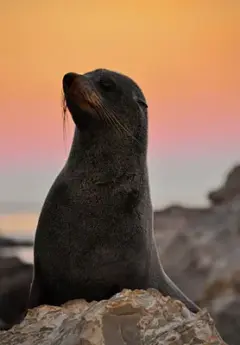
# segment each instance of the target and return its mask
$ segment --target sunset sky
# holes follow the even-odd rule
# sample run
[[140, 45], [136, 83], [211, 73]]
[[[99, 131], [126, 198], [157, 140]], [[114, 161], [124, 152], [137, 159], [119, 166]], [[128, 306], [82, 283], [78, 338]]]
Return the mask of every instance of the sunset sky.
[[61, 83], [63, 75], [69, 71], [83, 72], [102, 67], [115, 70], [129, 75], [142, 87], [149, 104], [149, 165], [153, 203], [156, 208], [172, 202], [181, 202], [189, 204], [204, 204], [208, 190], [217, 187], [227, 170], [240, 159], [240, 1], [234, 0], [160, 0], [136, 1], [126, 0], [116, 1], [44, 0], [40, 1], [24, 0], [0, 1], [1, 44], [0, 63], [1, 67], [0, 82], [1, 125], [0, 130], [1, 144], [0, 201], [32, 201], [42, 203], [53, 180], [66, 159], [72, 136], [72, 123], [70, 117], [67, 146], [63, 139], [61, 100]]

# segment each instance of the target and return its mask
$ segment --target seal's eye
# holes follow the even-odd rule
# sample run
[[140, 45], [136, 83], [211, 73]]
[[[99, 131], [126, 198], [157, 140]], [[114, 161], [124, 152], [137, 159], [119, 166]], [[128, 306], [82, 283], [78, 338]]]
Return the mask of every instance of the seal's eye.
[[105, 91], [114, 91], [116, 87], [116, 85], [113, 80], [108, 78], [109, 79], [105, 78], [101, 78], [99, 82], [100, 87]]
[[137, 99], [137, 103], [144, 108], [148, 108], [148, 106], [146, 102], [142, 99]]

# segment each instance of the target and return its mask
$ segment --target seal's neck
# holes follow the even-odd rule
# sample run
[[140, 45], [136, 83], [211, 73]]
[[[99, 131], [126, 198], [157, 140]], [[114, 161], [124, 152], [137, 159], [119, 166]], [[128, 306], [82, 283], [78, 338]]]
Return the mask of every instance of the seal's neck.
[[76, 128], [75, 129], [74, 138], [66, 165], [69, 168], [73, 171], [80, 170], [86, 170], [90, 173], [98, 171], [99, 173], [106, 171], [118, 174], [135, 171], [140, 169], [143, 170], [147, 169], [146, 160], [146, 155], [147, 147], [139, 146], [139, 143], [126, 135], [120, 135], [116, 133], [115, 138], [111, 128], [108, 132], [105, 128], [104, 133], [97, 133], [81, 132]]

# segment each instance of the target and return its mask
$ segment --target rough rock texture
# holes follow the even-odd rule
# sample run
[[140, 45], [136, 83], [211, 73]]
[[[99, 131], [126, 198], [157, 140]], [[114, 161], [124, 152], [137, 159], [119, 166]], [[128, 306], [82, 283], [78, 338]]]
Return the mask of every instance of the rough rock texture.
[[168, 274], [186, 294], [201, 306], [207, 308], [216, 322], [217, 327], [225, 341], [231, 345], [240, 345], [240, 197], [238, 196], [226, 204], [209, 208], [201, 209], [191, 209], [178, 206], [173, 206], [155, 214], [155, 223], [156, 237], [161, 258], [164, 268]]
[[93, 302], [89, 304], [85, 301], [79, 300], [68, 302], [61, 307], [43, 306], [30, 310], [24, 321], [19, 325], [14, 326], [11, 330], [0, 332], [0, 345], [103, 345], [207, 345], [221, 345], [225, 344], [218, 335], [212, 319], [207, 312], [203, 310], [196, 315], [192, 314], [182, 303], [163, 296], [155, 290], [146, 291], [140, 290], [124, 290], [107, 301]]
[[[31, 247], [34, 243], [30, 240], [19, 240], [12, 238], [4, 236], [0, 236], [0, 329], [6, 325], [13, 322], [18, 316], [21, 312], [25, 305], [28, 294], [29, 288], [31, 282], [32, 272], [32, 264], [26, 264], [15, 255], [14, 250], [19, 247], [26, 246]], [[7, 252], [9, 254], [6, 256], [3, 254]]]
[[22, 262], [19, 258], [15, 257], [0, 257], [0, 328], [5, 327], [5, 324], [11, 324], [21, 313], [25, 307], [25, 303], [26, 303], [32, 275], [32, 265]]
[[240, 195], [240, 165], [236, 165], [228, 174], [225, 181], [224, 185], [218, 189], [217, 189], [213, 191], [209, 192], [208, 197], [212, 204], [216, 205], [220, 204], [225, 203], [232, 200], [235, 196]]

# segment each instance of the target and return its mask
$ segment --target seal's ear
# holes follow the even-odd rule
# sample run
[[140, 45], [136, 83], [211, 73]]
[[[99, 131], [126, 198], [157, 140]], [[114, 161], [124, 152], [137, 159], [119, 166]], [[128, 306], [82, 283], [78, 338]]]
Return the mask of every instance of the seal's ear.
[[140, 96], [140, 97], [133, 92], [133, 99], [134, 99], [136, 103], [138, 103], [139, 106], [144, 109], [144, 110], [148, 108], [148, 106], [145, 100]]
[[148, 108], [148, 106], [146, 102], [142, 99], [138, 98], [137, 100], [136, 98], [137, 103], [142, 107], [146, 109]]

